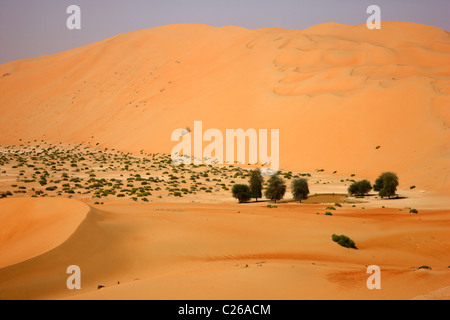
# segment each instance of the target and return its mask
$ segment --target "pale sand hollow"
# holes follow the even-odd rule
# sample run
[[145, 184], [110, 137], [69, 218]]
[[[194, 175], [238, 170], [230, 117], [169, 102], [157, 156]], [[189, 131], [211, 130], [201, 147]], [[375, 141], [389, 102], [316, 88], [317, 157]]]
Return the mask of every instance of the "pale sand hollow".
[[252, 30], [236, 27], [219, 28], [194, 24], [169, 25], [120, 35], [83, 47], [52, 55], [0, 65], [0, 125], [2, 132], [0, 144], [14, 144], [23, 141], [44, 140], [52, 142], [81, 143], [138, 153], [139, 151], [169, 154], [176, 143], [170, 141], [172, 130], [193, 126], [194, 119], [203, 121], [203, 130], [216, 127], [224, 134], [226, 129], [280, 129], [280, 165], [283, 170], [310, 171], [321, 168], [328, 172], [337, 171], [344, 175], [354, 174], [373, 180], [383, 171], [395, 171], [406, 186], [416, 185], [417, 189], [449, 195], [450, 97], [450, 37], [448, 32], [435, 27], [412, 23], [383, 21], [382, 30], [368, 30], [365, 25], [352, 26], [327, 23], [301, 30], [266, 29]]
[[[94, 207], [72, 235], [61, 245], [39, 256], [0, 270], [0, 299], [7, 299], [274, 299], [407, 299], [419, 297], [449, 285], [450, 277], [448, 253], [450, 249], [449, 210], [424, 210], [416, 215], [397, 209], [359, 209], [345, 204], [334, 211], [332, 216], [324, 215], [326, 205], [310, 204], [278, 204], [276, 208], [268, 208], [266, 203], [237, 204], [223, 203], [210, 204], [164, 203], [134, 204], [118, 202]], [[70, 265], [77, 265], [81, 267], [82, 288], [79, 292], [66, 289], [66, 268]], [[367, 277], [366, 266], [377, 264], [381, 269], [381, 290], [369, 290], [366, 286]], [[342, 248], [331, 240], [332, 233], [344, 234], [355, 240], [358, 250]], [[423, 265], [430, 266], [432, 270], [416, 270]], [[98, 285], [106, 286], [98, 291]], [[435, 293], [434, 297], [446, 297]]]
[[1, 199], [0, 204], [0, 268], [21, 262], [35, 257], [53, 249], [69, 238], [86, 216], [89, 210], [89, 206], [80, 202], [63, 198], [47, 198], [43, 199], [27, 198], [13, 199]]

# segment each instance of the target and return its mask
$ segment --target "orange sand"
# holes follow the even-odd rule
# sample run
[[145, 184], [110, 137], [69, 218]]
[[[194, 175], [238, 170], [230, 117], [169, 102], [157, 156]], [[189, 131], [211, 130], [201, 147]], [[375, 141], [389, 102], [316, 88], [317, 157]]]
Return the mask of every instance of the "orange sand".
[[383, 21], [382, 30], [368, 30], [365, 25], [354, 26], [326, 23], [303, 30], [264, 29], [250, 30], [238, 27], [217, 28], [204, 25], [188, 24], [171, 25], [123, 34], [83, 47], [53, 55], [7, 63], [0, 66], [0, 125], [2, 132], [0, 143], [7, 144], [36, 139], [54, 142], [83, 142], [124, 151], [169, 153], [176, 143], [170, 141], [171, 132], [177, 128], [193, 127], [193, 120], [203, 120], [203, 129], [218, 128], [224, 133], [226, 128], [280, 129], [280, 164], [283, 169], [305, 171], [321, 168], [347, 175], [352, 173], [374, 180], [380, 172], [388, 170], [396, 172], [404, 186], [416, 185], [419, 190], [440, 192], [449, 195], [450, 97], [450, 37], [448, 32], [435, 27], [411, 23]]
[[[355, 209], [347, 205], [334, 211], [332, 216], [324, 216], [325, 205], [279, 204], [277, 209], [268, 209], [264, 203], [243, 205], [233, 204], [125, 204], [115, 203], [91, 211], [72, 236], [60, 246], [40, 256], [0, 270], [0, 298], [150, 299], [401, 299], [418, 297], [447, 286], [450, 279], [448, 252], [450, 248], [449, 211], [428, 210], [416, 215], [397, 209]], [[82, 272], [82, 291], [70, 291], [65, 286], [67, 265], [78, 264]], [[381, 266], [382, 290], [368, 290], [366, 286], [366, 265]], [[333, 233], [346, 234], [355, 240], [359, 250], [343, 248], [330, 240]], [[429, 265], [433, 270], [415, 270], [422, 265]], [[441, 290], [440, 298], [450, 298], [447, 291]], [[104, 285], [103, 289], [97, 291], [97, 285]], [[65, 207], [79, 205], [67, 203]]]
[[[369, 30], [364, 26], [348, 26], [331, 23], [315, 26], [302, 31], [275, 29], [248, 30], [236, 27], [217, 28], [191, 24], [172, 25], [124, 34], [80, 48], [53, 55], [8, 63], [0, 66], [0, 144], [15, 144], [30, 140], [87, 144], [133, 152], [169, 153], [174, 145], [169, 138], [175, 128], [192, 127], [194, 120], [203, 120], [203, 129], [249, 128], [280, 129], [280, 162], [283, 169], [307, 172], [317, 169], [374, 180], [381, 171], [395, 171], [400, 178], [402, 192], [415, 184], [410, 198], [398, 200], [396, 209], [379, 199], [355, 208], [349, 203], [325, 217], [326, 205], [283, 203], [271, 209], [264, 203], [239, 205], [224, 201], [213, 203], [166, 203], [167, 199], [147, 204], [131, 204], [112, 201], [92, 208], [78, 201], [65, 199], [0, 199], [0, 299], [135, 299], [449, 299], [450, 265], [449, 157], [450, 135], [450, 34], [438, 28], [404, 22], [383, 22], [382, 30]], [[82, 270], [82, 291], [71, 291], [66, 288], [66, 267], [77, 264]], [[367, 290], [366, 266], [373, 264], [381, 267], [381, 290]], [[346, 249], [331, 241], [332, 233], [345, 234], [356, 242], [358, 250]], [[410, 200], [421, 205], [419, 214], [409, 214]], [[325, 193], [341, 193], [346, 191], [325, 185]], [[423, 265], [431, 266], [433, 270], [416, 270]]]
[[0, 268], [30, 259], [46, 252], [58, 246], [66, 240], [76, 229], [86, 216], [89, 210], [88, 206], [80, 202], [71, 201], [65, 198], [47, 198], [43, 199], [25, 198], [20, 199], [1, 199], [0, 204]]

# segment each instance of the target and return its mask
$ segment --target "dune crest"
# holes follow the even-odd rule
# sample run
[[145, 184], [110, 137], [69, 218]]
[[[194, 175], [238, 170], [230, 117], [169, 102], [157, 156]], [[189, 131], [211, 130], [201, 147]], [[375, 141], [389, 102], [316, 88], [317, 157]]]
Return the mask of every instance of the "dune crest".
[[90, 207], [81, 202], [64, 198], [13, 198], [0, 200], [0, 223], [1, 227], [0, 236], [0, 268], [15, 264], [35, 257], [44, 253], [58, 246], [66, 240], [76, 230], [79, 225], [85, 218]]

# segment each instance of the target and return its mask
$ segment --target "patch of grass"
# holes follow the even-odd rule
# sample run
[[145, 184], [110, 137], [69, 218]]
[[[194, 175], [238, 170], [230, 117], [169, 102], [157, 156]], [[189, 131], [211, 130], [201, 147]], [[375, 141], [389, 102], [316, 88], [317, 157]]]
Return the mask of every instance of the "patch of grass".
[[333, 234], [332, 236], [332, 240], [340, 245], [344, 247], [349, 248], [357, 249], [357, 248], [354, 241], [348, 237], [344, 235], [339, 235]]

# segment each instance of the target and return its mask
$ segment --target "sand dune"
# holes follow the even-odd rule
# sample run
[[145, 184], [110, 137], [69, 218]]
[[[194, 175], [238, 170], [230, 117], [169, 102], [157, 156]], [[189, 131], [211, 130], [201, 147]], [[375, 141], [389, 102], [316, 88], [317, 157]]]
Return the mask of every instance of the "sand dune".
[[[285, 204], [270, 210], [264, 203], [243, 206], [235, 204], [160, 204], [134, 205], [116, 203], [91, 211], [72, 236], [58, 247], [35, 258], [0, 270], [0, 298], [151, 299], [343, 299], [410, 299], [441, 288], [449, 279], [446, 256], [450, 245], [448, 229], [448, 211], [430, 210], [420, 216], [407, 214], [396, 209], [385, 209], [383, 213], [358, 210], [347, 207], [340, 208], [331, 216], [322, 215], [326, 205]], [[71, 291], [66, 288], [66, 267], [73, 264], [79, 265], [82, 272], [82, 291]], [[366, 265], [377, 264], [382, 270], [382, 290], [373, 291], [366, 288]], [[357, 242], [358, 250], [343, 248], [331, 241], [331, 233], [345, 233]], [[429, 265], [433, 270], [416, 270], [423, 265]], [[106, 286], [98, 291], [98, 285]]]
[[0, 125], [3, 130], [0, 143], [7, 144], [36, 139], [57, 142], [81, 142], [133, 152], [139, 151], [169, 153], [174, 145], [169, 139], [174, 129], [193, 125], [193, 120], [202, 120], [205, 129], [210, 128], [280, 128], [280, 164], [283, 169], [306, 171], [322, 168], [329, 172], [352, 173], [372, 179], [385, 169], [397, 172], [404, 186], [416, 185], [418, 189], [449, 194], [449, 164], [450, 118], [449, 106], [450, 38], [448, 32], [434, 27], [411, 23], [385, 21], [381, 30], [368, 30], [365, 25], [353, 26], [328, 23], [302, 30], [264, 29], [252, 30], [236, 27], [219, 28], [192, 24], [170, 25], [121, 35], [83, 47], [53, 55], [7, 63], [0, 66]]
[[0, 236], [0, 268], [4, 267], [30, 259], [42, 254], [58, 246], [66, 240], [76, 229], [86, 216], [89, 210], [88, 206], [80, 202], [63, 198], [47, 198], [43, 199], [27, 198], [3, 199], [0, 203], [0, 223], [1, 227]]
[[[383, 22], [382, 30], [368, 30], [365, 25], [353, 26], [328, 23], [302, 30], [221, 28], [192, 24], [171, 25], [119, 35], [94, 44], [52, 55], [0, 65], [0, 144], [7, 157], [2, 157], [1, 192], [12, 190], [11, 199], [0, 199], [0, 299], [425, 299], [447, 299], [450, 274], [448, 255], [450, 248], [449, 218], [450, 76], [450, 33], [438, 28], [403, 22]], [[154, 163], [127, 156], [126, 152], [170, 154], [173, 144], [170, 140], [173, 129], [192, 127], [194, 120], [203, 120], [203, 129], [280, 129], [280, 163], [283, 171], [311, 172], [311, 198], [301, 204], [286, 201], [271, 209], [263, 202], [236, 205], [228, 188], [219, 187], [242, 182], [245, 176], [210, 172], [212, 180], [202, 175], [197, 181], [205, 184], [205, 192], [170, 197], [169, 173], [168, 156], [153, 157]], [[340, 201], [350, 179], [374, 179], [384, 170], [398, 173], [402, 199], [388, 200], [372, 196], [337, 205], [332, 215], [325, 215], [326, 203]], [[39, 183], [36, 171], [55, 165], [46, 159], [54, 156], [66, 159], [48, 174], [49, 185], [59, 185], [52, 192]], [[382, 269], [382, 290], [368, 290], [366, 268], [373, 263]], [[81, 267], [81, 291], [68, 290], [66, 268], [72, 264]], [[114, 191], [104, 198], [96, 192], [104, 186], [91, 187], [90, 177], [105, 178], [110, 187], [128, 194], [120, 200]], [[155, 187], [148, 203], [120, 185], [125, 175], [136, 176], [127, 180], [127, 188]], [[355, 240], [358, 250], [343, 248], [331, 240], [332, 233], [344, 234]], [[66, 182], [77, 200], [62, 198]], [[188, 173], [181, 172], [182, 187], [191, 188]], [[62, 195], [55, 198], [20, 198], [32, 195]], [[26, 159], [19, 163], [13, 157], [27, 151]], [[411, 207], [420, 209], [418, 214], [409, 213]], [[138, 172], [147, 179], [136, 179]]]

